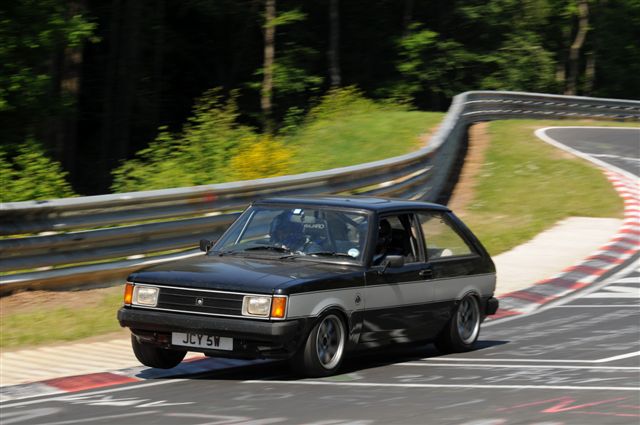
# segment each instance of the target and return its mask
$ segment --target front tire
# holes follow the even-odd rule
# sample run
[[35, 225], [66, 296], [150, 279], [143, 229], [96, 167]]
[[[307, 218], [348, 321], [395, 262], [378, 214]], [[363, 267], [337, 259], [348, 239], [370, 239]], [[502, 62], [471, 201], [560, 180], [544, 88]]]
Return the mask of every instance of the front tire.
[[481, 315], [478, 300], [475, 296], [469, 294], [464, 297], [458, 305], [456, 311], [445, 327], [433, 343], [441, 353], [445, 354], [470, 351], [473, 347], [478, 338], [480, 331]]
[[297, 374], [313, 377], [319, 377], [332, 375], [338, 370], [342, 363], [344, 357], [347, 334], [344, 322], [336, 313], [329, 313], [321, 318], [316, 324], [310, 332], [304, 345], [293, 359], [292, 366]]
[[144, 365], [150, 367], [164, 369], [169, 369], [175, 367], [182, 361], [186, 354], [186, 351], [182, 350], [167, 349], [143, 342], [140, 342], [136, 336], [132, 334], [131, 337], [131, 342], [133, 351], [137, 359]]

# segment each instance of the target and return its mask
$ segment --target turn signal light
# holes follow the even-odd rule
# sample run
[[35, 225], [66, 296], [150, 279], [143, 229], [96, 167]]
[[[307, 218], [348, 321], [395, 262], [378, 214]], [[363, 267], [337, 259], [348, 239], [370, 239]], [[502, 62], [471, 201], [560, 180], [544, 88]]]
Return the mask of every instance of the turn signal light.
[[134, 285], [131, 283], [127, 282], [125, 285], [124, 298], [124, 304], [129, 305], [133, 304], [132, 303], [133, 295], [133, 291]]
[[272, 301], [271, 308], [271, 318], [281, 319], [285, 317], [286, 310], [286, 306], [287, 298], [285, 297], [274, 297]]

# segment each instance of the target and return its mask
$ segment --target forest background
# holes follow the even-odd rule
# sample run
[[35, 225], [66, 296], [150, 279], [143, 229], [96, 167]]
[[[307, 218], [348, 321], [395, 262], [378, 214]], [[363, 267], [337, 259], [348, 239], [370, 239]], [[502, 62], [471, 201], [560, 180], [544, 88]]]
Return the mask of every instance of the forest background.
[[[404, 120], [425, 120], [417, 111], [445, 111], [453, 95], [468, 90], [511, 90], [633, 99], [640, 98], [640, 0], [214, 0], [24, 0], [3, 2], [0, 11], [0, 193], [2, 202], [205, 184], [310, 170], [295, 162], [307, 143], [323, 143], [321, 135], [339, 120], [349, 116], [389, 117], [392, 128], [401, 129]], [[308, 159], [322, 165], [321, 157]]]

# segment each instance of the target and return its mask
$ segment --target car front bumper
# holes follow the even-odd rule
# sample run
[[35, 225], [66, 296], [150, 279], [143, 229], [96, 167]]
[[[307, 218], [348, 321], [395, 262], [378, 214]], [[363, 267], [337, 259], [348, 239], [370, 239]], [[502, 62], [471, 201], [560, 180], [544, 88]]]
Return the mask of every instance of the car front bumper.
[[[199, 351], [212, 356], [236, 358], [289, 358], [296, 352], [308, 330], [308, 321], [304, 319], [280, 321], [268, 321], [249, 319], [202, 316], [124, 307], [118, 311], [117, 316], [121, 326], [129, 328], [139, 341], [174, 349], [186, 349], [190, 351]], [[175, 346], [171, 344], [171, 332], [182, 332], [234, 338], [233, 351], [203, 349], [192, 347]]]

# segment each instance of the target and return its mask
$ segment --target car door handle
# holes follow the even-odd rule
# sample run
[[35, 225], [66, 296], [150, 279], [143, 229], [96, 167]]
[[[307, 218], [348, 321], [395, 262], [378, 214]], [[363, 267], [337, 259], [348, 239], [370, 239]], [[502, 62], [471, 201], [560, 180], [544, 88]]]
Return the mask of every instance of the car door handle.
[[422, 277], [430, 279], [433, 278], [433, 271], [430, 269], [424, 269], [419, 272], [419, 276]]

